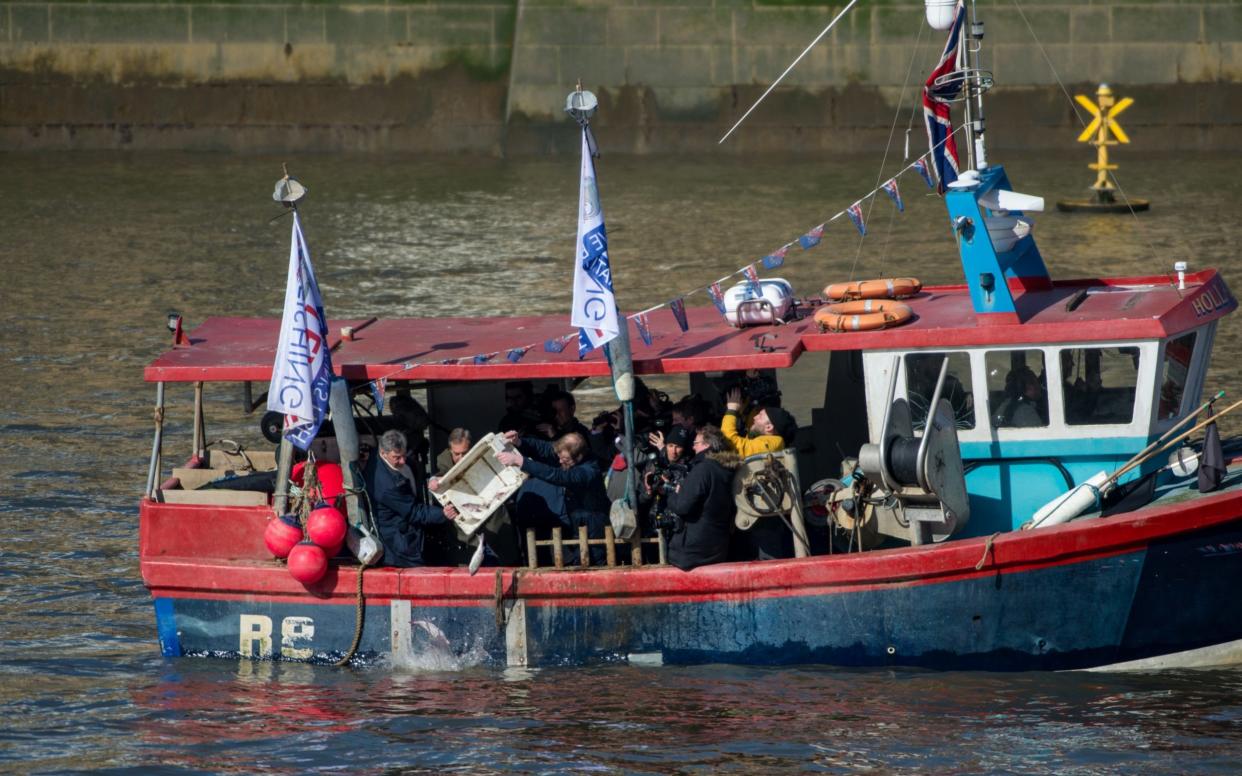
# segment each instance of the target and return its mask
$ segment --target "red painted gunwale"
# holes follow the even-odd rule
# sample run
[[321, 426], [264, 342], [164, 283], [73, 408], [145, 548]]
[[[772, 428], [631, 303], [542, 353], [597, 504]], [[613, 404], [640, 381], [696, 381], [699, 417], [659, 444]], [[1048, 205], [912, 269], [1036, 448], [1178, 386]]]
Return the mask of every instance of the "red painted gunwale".
[[[1154, 541], [1242, 519], [1242, 492], [1230, 491], [1108, 518], [1080, 521], [1037, 531], [1018, 531], [996, 536], [985, 559], [986, 538], [958, 540], [939, 545], [780, 561], [722, 564], [685, 572], [670, 567], [566, 572], [501, 568], [503, 589], [512, 594], [515, 570], [518, 595], [530, 605], [598, 606], [725, 601], [836, 594], [888, 587], [936, 584], [1065, 565], [1139, 551]], [[327, 578], [307, 591], [262, 550], [262, 532], [271, 509], [259, 507], [221, 508], [160, 504], [145, 499], [141, 506], [140, 550], [143, 579], [155, 597], [352, 605], [356, 595], [356, 566], [334, 567]], [[365, 572], [365, 596], [371, 605], [404, 598], [432, 606], [493, 606], [497, 570], [487, 569], [471, 578], [464, 568], [379, 569]]]
[[[1187, 275], [1187, 289], [1181, 292], [1164, 276], [1072, 280], [1054, 283], [1050, 288], [1026, 291], [1017, 295], [1018, 324], [988, 324], [974, 314], [966, 285], [930, 287], [908, 301], [916, 317], [903, 327], [869, 332], [820, 334], [808, 318], [785, 326], [733, 329], [713, 307], [687, 308], [690, 330], [682, 334], [666, 311], [655, 312], [663, 323], [653, 327], [654, 342], [650, 347], [631, 337], [637, 374], [681, 373], [746, 368], [782, 368], [791, 366], [804, 351], [946, 347], [1131, 340], [1162, 338], [1205, 324], [1234, 310], [1238, 303], [1214, 269]], [[538, 343], [517, 364], [505, 360], [507, 350], [564, 336], [570, 331], [565, 314], [521, 317], [330, 320], [334, 369], [346, 379], [489, 380], [603, 376], [610, 372], [601, 352], [579, 361], [573, 341], [560, 353], [548, 353]], [[189, 334], [191, 345], [171, 348], [145, 368], [145, 381], [270, 381], [279, 319], [210, 318]], [[1065, 310], [1067, 301], [1084, 288], [1090, 292], [1073, 311]], [[469, 363], [475, 355], [500, 353], [485, 365]], [[764, 333], [769, 352], [757, 351], [753, 338]], [[339, 332], [346, 325], [356, 330], [353, 341], [342, 341]], [[448, 359], [466, 359], [464, 364], [431, 364]]]

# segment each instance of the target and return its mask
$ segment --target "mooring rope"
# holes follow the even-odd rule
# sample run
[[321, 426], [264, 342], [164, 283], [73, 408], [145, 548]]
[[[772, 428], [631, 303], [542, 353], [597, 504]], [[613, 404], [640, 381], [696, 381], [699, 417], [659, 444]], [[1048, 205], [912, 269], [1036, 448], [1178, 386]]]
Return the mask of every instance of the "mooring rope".
[[357, 578], [357, 594], [356, 607], [355, 630], [353, 640], [348, 650], [342, 658], [334, 663], [334, 667], [342, 667], [348, 664], [355, 655], [360, 644], [364, 624], [365, 604], [363, 578], [367, 566], [360, 563]]

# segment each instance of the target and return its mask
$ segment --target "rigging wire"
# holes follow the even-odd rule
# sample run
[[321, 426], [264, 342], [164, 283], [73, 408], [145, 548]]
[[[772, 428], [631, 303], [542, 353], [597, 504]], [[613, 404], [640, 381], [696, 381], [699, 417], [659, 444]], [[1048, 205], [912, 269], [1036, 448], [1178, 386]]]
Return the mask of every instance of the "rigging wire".
[[[913, 50], [894, 114], [893, 126], [890, 130], [889, 140], [886, 148], [885, 159], [891, 146], [896, 125], [900, 114], [906, 89], [909, 84], [914, 64], [922, 52], [924, 31], [928, 28], [925, 16], [920, 27], [915, 46]], [[891, 240], [898, 210], [894, 207], [890, 213], [890, 219], [888, 228], [885, 233], [885, 239], [881, 249], [879, 265], [877, 277], [883, 277], [883, 270]], [[908, 161], [909, 153], [909, 134], [911, 130], [914, 116], [914, 109], [919, 105], [919, 100], [915, 98], [912, 102], [912, 109], [905, 136], [905, 152], [903, 161]], [[853, 281], [853, 268], [849, 279]], [[855, 264], [859, 261], [856, 255]], [[861, 239], [859, 248], [861, 251]]]
[[[1070, 105], [1080, 125], [1085, 128], [1087, 123], [1065, 86], [1056, 68], [1042, 43], [1039, 39], [1022, 8], [1018, 0], [1010, 0], [1026, 26], [1058, 84], [1066, 100]], [[1113, 171], [1106, 171], [1107, 177], [1112, 180], [1128, 210], [1136, 223], [1140, 223], [1137, 214]]]

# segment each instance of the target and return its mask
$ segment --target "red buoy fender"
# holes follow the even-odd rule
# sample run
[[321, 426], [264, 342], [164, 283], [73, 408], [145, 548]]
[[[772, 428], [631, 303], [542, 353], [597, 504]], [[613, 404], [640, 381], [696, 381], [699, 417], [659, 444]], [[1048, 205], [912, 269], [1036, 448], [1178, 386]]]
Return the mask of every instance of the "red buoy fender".
[[275, 558], [286, 558], [295, 545], [304, 540], [302, 529], [295, 516], [286, 514], [270, 519], [265, 529], [264, 537], [265, 545]]
[[288, 570], [295, 579], [304, 585], [309, 586], [314, 584], [321, 580], [326, 573], [328, 565], [328, 558], [323, 548], [309, 541], [303, 541], [294, 546], [288, 557]]
[[310, 514], [307, 520], [307, 535], [311, 541], [325, 549], [339, 548], [345, 537], [347, 530], [347, 522], [345, 516], [336, 508], [325, 503], [320, 503]]

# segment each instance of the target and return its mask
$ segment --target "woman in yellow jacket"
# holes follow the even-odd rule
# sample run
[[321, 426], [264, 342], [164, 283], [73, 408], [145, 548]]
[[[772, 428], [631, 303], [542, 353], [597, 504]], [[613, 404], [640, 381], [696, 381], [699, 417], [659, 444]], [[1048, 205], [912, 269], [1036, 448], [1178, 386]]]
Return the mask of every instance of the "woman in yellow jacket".
[[726, 440], [735, 452], [743, 458], [758, 454], [782, 450], [793, 440], [797, 427], [793, 416], [782, 408], [774, 406], [762, 407], [752, 416], [748, 437], [743, 437], [739, 431], [739, 419], [742, 409], [741, 389], [733, 388], [726, 395], [726, 413], [721, 424], [721, 430]]

